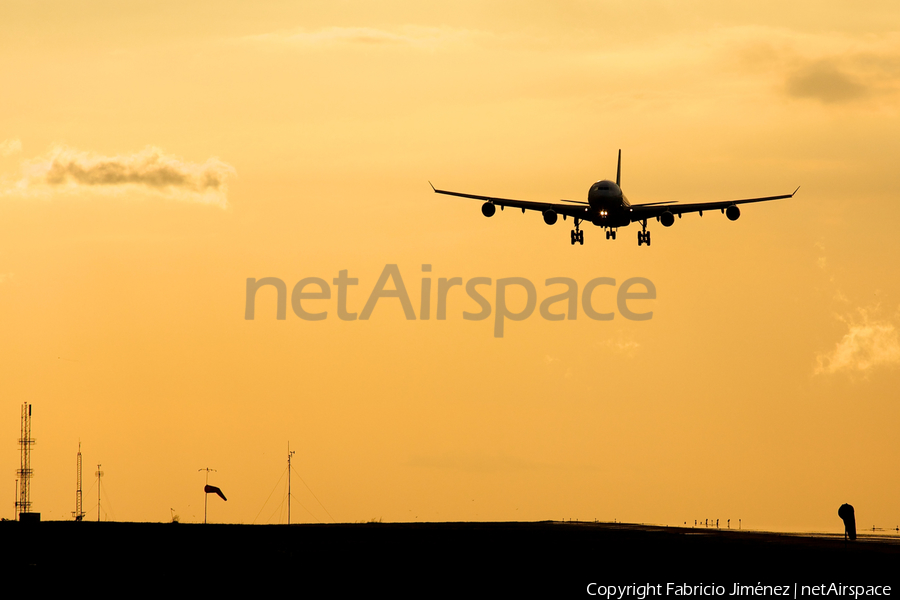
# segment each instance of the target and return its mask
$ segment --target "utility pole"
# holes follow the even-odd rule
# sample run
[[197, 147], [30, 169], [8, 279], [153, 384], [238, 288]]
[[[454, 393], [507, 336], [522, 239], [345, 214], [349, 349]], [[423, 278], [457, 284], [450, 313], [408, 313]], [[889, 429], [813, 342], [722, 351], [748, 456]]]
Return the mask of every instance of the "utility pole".
[[208, 492], [205, 490], [208, 485], [208, 480], [209, 472], [216, 472], [216, 470], [208, 467], [199, 469], [197, 471], [206, 471], [206, 476], [204, 492], [204, 524], [208, 523], [207, 522], [207, 516], [208, 496]]
[[289, 443], [288, 441], [288, 519], [287, 521], [289, 526], [291, 523], [291, 461], [292, 455], [296, 453], [290, 450]]
[[101, 479], [104, 474], [104, 472], [100, 469], [102, 465], [98, 463], [97, 467], [97, 471], [95, 473], [98, 479], [98, 515], [97, 520], [99, 524], [101, 517]]

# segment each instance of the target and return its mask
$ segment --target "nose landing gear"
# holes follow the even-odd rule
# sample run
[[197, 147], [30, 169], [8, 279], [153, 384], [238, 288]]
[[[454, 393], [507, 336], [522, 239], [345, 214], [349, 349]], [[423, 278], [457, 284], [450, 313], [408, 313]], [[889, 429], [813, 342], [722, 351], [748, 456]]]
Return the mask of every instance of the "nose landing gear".
[[607, 229], [606, 234], [606, 238], [609, 239], [615, 240], [616, 238], [616, 230], [614, 229]]

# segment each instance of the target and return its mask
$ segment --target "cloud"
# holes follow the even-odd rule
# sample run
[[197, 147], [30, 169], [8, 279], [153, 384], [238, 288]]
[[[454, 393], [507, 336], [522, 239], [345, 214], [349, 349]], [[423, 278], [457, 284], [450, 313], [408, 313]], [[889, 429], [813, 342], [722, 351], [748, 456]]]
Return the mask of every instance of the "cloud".
[[329, 27], [312, 30], [304, 28], [296, 28], [240, 38], [244, 42], [300, 46], [328, 46], [353, 44], [358, 45], [402, 45], [428, 47], [433, 47], [451, 40], [459, 39], [469, 36], [467, 31], [444, 28], [426, 27], [408, 25], [392, 29], [382, 29], [366, 27]]
[[11, 139], [7, 139], [0, 142], [0, 156], [8, 156], [12, 154], [18, 153], [22, 151], [22, 144], [20, 140], [15, 138]]
[[784, 81], [783, 92], [791, 98], [816, 100], [824, 104], [840, 104], [896, 95], [900, 86], [900, 38], [895, 34], [879, 36], [854, 36], [838, 34], [795, 34], [791, 40], [782, 40], [780, 55]]
[[873, 370], [880, 367], [894, 367], [900, 364], [900, 338], [897, 327], [890, 320], [872, 320], [867, 311], [861, 309], [859, 319], [841, 318], [848, 326], [848, 331], [830, 353], [817, 355], [816, 375], [824, 374], [829, 375], [843, 372], [867, 375]]
[[858, 35], [834, 32], [809, 33], [790, 29], [754, 26], [715, 28], [698, 38], [698, 43], [715, 51], [708, 55], [721, 57], [722, 64], [736, 73], [741, 73], [754, 85], [763, 84], [790, 98], [816, 101], [828, 105], [836, 105], [874, 101], [880, 99], [890, 103], [900, 90], [900, 33]]
[[630, 358], [634, 358], [640, 349], [640, 343], [630, 339], [625, 339], [620, 337], [618, 340], [608, 339], [596, 342], [597, 346], [606, 348], [614, 353]]
[[[752, 26], [711, 26], [700, 29], [689, 27], [655, 35], [596, 35], [596, 29], [588, 25], [560, 30], [552, 27], [541, 29], [506, 27], [494, 30], [445, 26], [431, 27], [406, 24], [374, 27], [350, 27], [288, 28], [227, 40], [243, 50], [305, 54], [318, 52], [340, 54], [394, 52], [405, 57], [423, 51], [447, 56], [470, 67], [462, 71], [422, 62], [412, 68], [443, 68], [439, 81], [453, 91], [477, 85], [480, 99], [493, 94], [512, 94], [517, 100], [526, 97], [571, 97], [581, 102], [590, 95], [618, 106], [628, 105], [642, 111], [649, 105], [681, 103], [693, 95], [699, 102], [720, 104], [719, 98], [757, 100], [768, 95], [800, 102], [816, 102], [838, 111], [848, 105], [879, 104], [892, 110], [900, 91], [900, 33], [866, 34], [804, 31], [782, 27]], [[528, 60], [524, 70], [516, 57]], [[429, 71], [423, 81], [434, 82]]]
[[59, 145], [44, 155], [23, 163], [23, 176], [8, 193], [28, 195], [62, 191], [72, 192], [87, 190], [116, 193], [131, 189], [137, 189], [183, 199], [222, 206], [226, 206], [227, 178], [236, 172], [232, 166], [214, 157], [208, 159], [203, 163], [190, 163], [154, 147], [148, 147], [136, 153], [107, 156]]
[[[861, 374], [866, 378], [875, 368], [900, 366], [900, 330], [895, 323], [896, 319], [883, 319], [874, 317], [878, 312], [878, 306], [868, 309], [859, 308], [855, 313], [836, 317], [847, 326], [847, 331], [831, 352], [817, 354], [814, 375], [832, 375], [840, 373]], [[828, 284], [825, 289], [826, 293], [831, 292], [833, 301], [843, 305], [841, 312], [852, 302], [835, 284], [835, 277], [828, 266], [824, 244], [816, 243], [815, 248], [821, 252], [816, 262], [824, 274], [828, 276]]]
[[850, 101], [866, 97], [870, 93], [870, 89], [852, 76], [842, 71], [834, 60], [819, 60], [805, 66], [790, 74], [787, 79], [786, 88], [788, 95], [799, 98], [811, 98], [819, 100], [825, 103], [836, 103]]

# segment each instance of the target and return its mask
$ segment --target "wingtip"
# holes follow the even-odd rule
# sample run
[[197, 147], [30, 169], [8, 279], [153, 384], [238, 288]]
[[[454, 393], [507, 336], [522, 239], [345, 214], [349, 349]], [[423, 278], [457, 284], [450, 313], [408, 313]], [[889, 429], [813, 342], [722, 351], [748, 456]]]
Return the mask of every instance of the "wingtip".
[[432, 187], [433, 191], [437, 192], [436, 188], [433, 185], [429, 180], [429, 185]]
[[797, 192], [799, 190], [800, 186], [799, 185], [791, 195], [792, 198]]

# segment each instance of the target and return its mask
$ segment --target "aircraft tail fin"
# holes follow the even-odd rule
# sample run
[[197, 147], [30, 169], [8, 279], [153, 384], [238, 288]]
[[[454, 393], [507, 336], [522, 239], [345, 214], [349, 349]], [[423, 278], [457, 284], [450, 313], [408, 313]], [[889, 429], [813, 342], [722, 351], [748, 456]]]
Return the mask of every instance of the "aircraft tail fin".
[[617, 171], [616, 178], [616, 182], [617, 186], [621, 186], [620, 180], [621, 170], [621, 149], [619, 149], [618, 156]]

